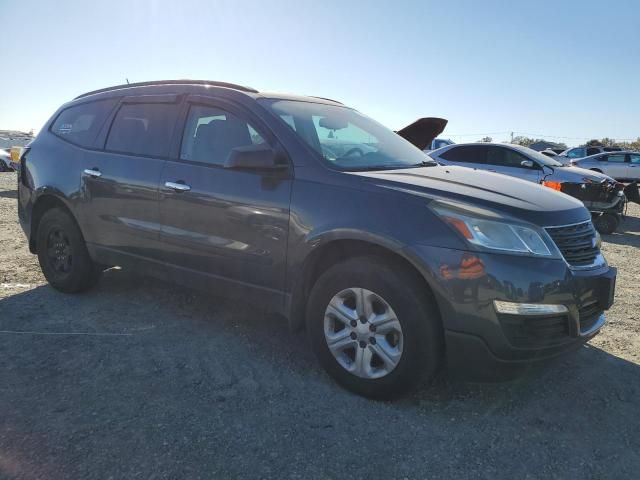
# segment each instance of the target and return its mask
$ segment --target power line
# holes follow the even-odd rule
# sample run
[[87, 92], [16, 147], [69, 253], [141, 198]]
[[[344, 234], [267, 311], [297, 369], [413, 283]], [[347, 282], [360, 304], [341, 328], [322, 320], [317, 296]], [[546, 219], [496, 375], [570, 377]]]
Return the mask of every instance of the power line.
[[[509, 135], [513, 138], [514, 135], [523, 135], [531, 137], [544, 138], [550, 138], [574, 140], [589, 140], [597, 137], [575, 137], [556, 135], [550, 135], [517, 131], [500, 131], [498, 132], [476, 133], [454, 134], [445, 134], [446, 136], [453, 137], [468, 137], [477, 136], [500, 135], [502, 134]], [[608, 137], [614, 140], [631, 142], [637, 140], [637, 138], [628, 138]]]

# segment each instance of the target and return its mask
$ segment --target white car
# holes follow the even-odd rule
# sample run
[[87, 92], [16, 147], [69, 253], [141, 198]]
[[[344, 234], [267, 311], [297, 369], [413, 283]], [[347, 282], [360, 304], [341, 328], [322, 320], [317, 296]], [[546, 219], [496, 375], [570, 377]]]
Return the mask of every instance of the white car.
[[620, 181], [636, 181], [640, 180], [640, 152], [630, 152], [620, 151], [618, 152], [607, 152], [571, 161], [571, 164], [586, 169], [603, 173]]
[[550, 182], [565, 182], [581, 184], [586, 183], [594, 183], [599, 184], [604, 181], [614, 182], [611, 178], [601, 173], [571, 166], [564, 165], [551, 158], [529, 148], [510, 144], [482, 143], [472, 143], [468, 144], [458, 144], [446, 146], [429, 153], [429, 156], [442, 165], [456, 165], [499, 173], [538, 183], [545, 181]]

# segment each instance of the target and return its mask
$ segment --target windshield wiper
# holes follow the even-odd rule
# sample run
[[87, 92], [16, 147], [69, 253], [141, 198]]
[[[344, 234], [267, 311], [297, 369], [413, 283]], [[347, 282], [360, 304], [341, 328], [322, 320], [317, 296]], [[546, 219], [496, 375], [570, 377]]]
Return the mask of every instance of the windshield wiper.
[[375, 165], [356, 167], [351, 167], [346, 170], [348, 171], [365, 171], [388, 170], [393, 170], [413, 167], [413, 165], [392, 165], [385, 164], [381, 165]]
[[437, 166], [438, 164], [436, 161], [432, 160], [428, 161], [421, 161], [420, 163], [412, 165], [412, 167], [430, 167]]

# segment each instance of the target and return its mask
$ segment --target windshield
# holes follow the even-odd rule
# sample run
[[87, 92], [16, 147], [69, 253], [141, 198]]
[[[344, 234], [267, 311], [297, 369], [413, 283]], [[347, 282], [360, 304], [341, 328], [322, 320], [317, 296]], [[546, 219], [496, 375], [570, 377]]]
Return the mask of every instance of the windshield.
[[513, 145], [511, 146], [522, 152], [522, 153], [530, 158], [535, 160], [539, 164], [551, 167], [563, 167], [564, 165], [555, 159], [542, 154], [539, 152], [527, 147]]
[[437, 164], [410, 143], [382, 125], [350, 108], [302, 101], [262, 99], [261, 102], [282, 119], [312, 148], [334, 167], [343, 170], [372, 170], [406, 168]]

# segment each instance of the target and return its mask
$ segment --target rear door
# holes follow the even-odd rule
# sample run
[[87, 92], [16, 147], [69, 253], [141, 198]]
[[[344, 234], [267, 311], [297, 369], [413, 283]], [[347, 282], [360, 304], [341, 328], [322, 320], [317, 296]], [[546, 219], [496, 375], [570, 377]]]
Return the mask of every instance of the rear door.
[[627, 160], [627, 156], [624, 154], [613, 153], [605, 156], [606, 160], [604, 164], [607, 169], [603, 169], [603, 173], [612, 177], [616, 179], [625, 179], [629, 177], [629, 164]]
[[[535, 162], [518, 152], [508, 147], [494, 146], [488, 146], [487, 149], [486, 159], [487, 167], [492, 171], [515, 177], [537, 183], [539, 183], [541, 175], [541, 167]], [[530, 167], [524, 166], [522, 163], [528, 161], [534, 165]]]
[[640, 180], [640, 153], [633, 153], [628, 155], [629, 161], [627, 178], [631, 180]]
[[99, 139], [100, 150], [86, 157], [82, 177], [82, 194], [84, 199], [82, 213], [83, 231], [88, 242], [97, 246], [98, 255], [123, 254], [159, 260], [161, 256], [160, 248], [159, 183], [163, 165], [170, 152], [179, 105], [179, 97], [175, 95], [144, 95], [124, 98], [106, 126]]
[[183, 280], [192, 274], [208, 280], [216, 287], [230, 287], [238, 293], [248, 287], [254, 291], [260, 290], [270, 296], [278, 296], [284, 287], [291, 183], [291, 170], [265, 171], [228, 169], [223, 166], [232, 148], [267, 143], [278, 149], [276, 140], [266, 126], [242, 107], [225, 100], [208, 97], [193, 96], [187, 99], [181, 135], [182, 141], [178, 158], [166, 162], [161, 179], [161, 205], [162, 239], [166, 253], [165, 260], [174, 267], [174, 275], [182, 275]]

